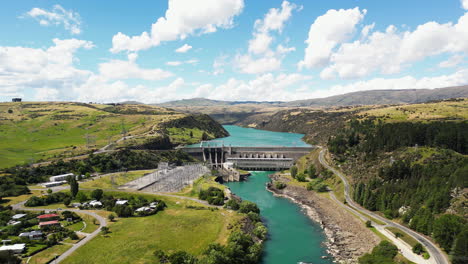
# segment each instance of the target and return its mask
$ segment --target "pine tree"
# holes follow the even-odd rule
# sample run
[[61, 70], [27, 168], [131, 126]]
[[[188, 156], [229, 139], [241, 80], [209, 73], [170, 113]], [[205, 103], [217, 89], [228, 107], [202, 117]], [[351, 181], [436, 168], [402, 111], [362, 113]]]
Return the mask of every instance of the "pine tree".
[[79, 185], [74, 175], [69, 177], [70, 190], [72, 197], [75, 197], [78, 193], [79, 189]]

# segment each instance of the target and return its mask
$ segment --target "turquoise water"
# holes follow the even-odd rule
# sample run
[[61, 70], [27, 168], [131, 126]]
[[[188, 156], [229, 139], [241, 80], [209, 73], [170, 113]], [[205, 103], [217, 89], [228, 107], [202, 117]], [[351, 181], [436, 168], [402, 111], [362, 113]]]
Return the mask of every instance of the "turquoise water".
[[[325, 239], [324, 235], [319, 225], [315, 223], [306, 216], [300, 207], [286, 199], [273, 196], [273, 194], [266, 190], [265, 185], [269, 180], [268, 175], [274, 172], [251, 172], [252, 174], [247, 181], [241, 182], [233, 182], [225, 184], [235, 193], [243, 199], [255, 202], [261, 210], [261, 214], [269, 230], [269, 237], [265, 244], [263, 264], [295, 264], [301, 261], [317, 264], [326, 264], [333, 263], [328, 259], [322, 259], [321, 256], [327, 255], [322, 243]], [[219, 143], [221, 140], [225, 145], [240, 146], [310, 146], [301, 140], [302, 134], [285, 133], [264, 131], [250, 128], [245, 128], [234, 126], [225, 126], [231, 136], [225, 138], [215, 140]]]
[[[261, 130], [250, 128], [245, 128], [231, 125], [227, 125], [223, 127], [229, 132], [230, 136], [209, 141], [204, 143], [205, 145], [209, 144], [211, 146], [224, 144], [226, 146], [272, 146], [287, 146], [306, 147], [310, 145], [301, 140], [304, 134], [289, 133], [273, 132]], [[189, 146], [197, 147], [201, 144], [194, 144]]]
[[263, 260], [263, 264], [295, 264], [301, 261], [317, 264], [333, 263], [328, 259], [322, 259], [321, 256], [328, 255], [321, 244], [325, 239], [324, 235], [319, 225], [309, 219], [300, 208], [300, 207], [286, 199], [273, 196], [270, 192], [265, 189], [265, 185], [269, 180], [268, 175], [274, 172], [253, 172], [246, 182], [231, 182], [226, 184], [234, 193], [243, 199], [255, 202], [259, 207], [262, 215], [268, 228], [269, 237], [265, 244]]

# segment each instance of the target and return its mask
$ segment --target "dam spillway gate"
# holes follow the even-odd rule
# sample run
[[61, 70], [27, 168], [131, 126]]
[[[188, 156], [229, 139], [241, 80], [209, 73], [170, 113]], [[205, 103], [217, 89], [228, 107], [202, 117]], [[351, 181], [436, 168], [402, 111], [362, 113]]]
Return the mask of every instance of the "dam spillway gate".
[[289, 169], [294, 163], [298, 159], [304, 155], [315, 149], [315, 147], [283, 147], [279, 146], [265, 147], [244, 147], [222, 146], [206, 146], [200, 143], [200, 147], [184, 147], [182, 150], [200, 160], [204, 162], [212, 168], [221, 168], [224, 163], [232, 163], [235, 168], [247, 170], [276, 170]]

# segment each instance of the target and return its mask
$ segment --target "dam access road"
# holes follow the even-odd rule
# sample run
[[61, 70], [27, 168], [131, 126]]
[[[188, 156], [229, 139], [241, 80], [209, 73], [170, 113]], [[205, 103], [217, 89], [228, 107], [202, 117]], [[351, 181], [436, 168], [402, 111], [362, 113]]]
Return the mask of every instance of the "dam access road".
[[[358, 205], [350, 196], [350, 186], [347, 179], [344, 174], [329, 165], [325, 158], [326, 149], [322, 148], [319, 155], [319, 161], [323, 166], [331, 171], [341, 179], [344, 184], [344, 189], [345, 199], [350, 209], [362, 219], [366, 219], [371, 220], [373, 225], [377, 227], [378, 226], [383, 228], [376, 228], [384, 235], [394, 242], [401, 251], [403, 255], [412, 261], [418, 263], [444, 264], [448, 264], [450, 263], [445, 253], [429, 239], [423, 235], [416, 232], [407, 227], [389, 220]], [[427, 261], [420, 256], [413, 253], [406, 243], [402, 243], [399, 240], [395, 241], [395, 237], [389, 232], [385, 230], [385, 226], [396, 228], [409, 235], [422, 244], [431, 256]], [[368, 215], [385, 223], [385, 225], [380, 225], [365, 216]], [[343, 202], [337, 201], [341, 204]]]

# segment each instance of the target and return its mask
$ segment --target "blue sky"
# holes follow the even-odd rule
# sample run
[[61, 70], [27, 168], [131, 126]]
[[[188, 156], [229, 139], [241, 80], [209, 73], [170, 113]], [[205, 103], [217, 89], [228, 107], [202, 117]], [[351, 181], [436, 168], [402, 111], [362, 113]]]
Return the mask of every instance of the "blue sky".
[[200, 97], [228, 100], [291, 100], [322, 97], [362, 90], [386, 89], [434, 88], [468, 84], [468, 73], [466, 56], [468, 52], [468, 0], [424, 0], [400, 1], [350, 0], [311, 1], [243, 0], [189, 0], [132, 1], [116, 0], [110, 5], [108, 1], [23, 1], [3, 1], [0, 13], [0, 101], [9, 101], [12, 96], [20, 96], [29, 101], [66, 100], [74, 101], [113, 102], [132, 100], [153, 103], [185, 98]]

